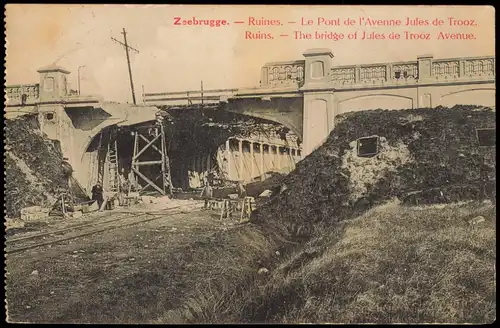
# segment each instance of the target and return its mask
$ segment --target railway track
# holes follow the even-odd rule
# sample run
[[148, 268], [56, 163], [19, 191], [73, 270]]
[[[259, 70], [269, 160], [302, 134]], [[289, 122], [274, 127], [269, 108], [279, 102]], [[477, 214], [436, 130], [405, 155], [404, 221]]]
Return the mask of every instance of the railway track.
[[56, 230], [15, 238], [10, 238], [6, 240], [5, 254], [9, 254], [16, 253], [35, 248], [46, 246], [63, 242], [118, 228], [126, 227], [157, 220], [167, 215], [172, 215], [185, 213], [185, 210], [179, 209], [183, 206], [176, 206], [160, 212], [155, 211], [143, 213], [131, 212], [120, 212], [126, 214], [116, 218], [102, 221], [79, 224]]

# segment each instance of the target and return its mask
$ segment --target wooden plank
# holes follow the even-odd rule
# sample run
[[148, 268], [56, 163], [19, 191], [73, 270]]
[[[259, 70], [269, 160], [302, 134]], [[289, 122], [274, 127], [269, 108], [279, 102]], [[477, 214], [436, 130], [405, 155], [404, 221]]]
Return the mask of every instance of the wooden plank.
[[169, 191], [169, 195], [173, 195], [171, 176], [171, 170], [170, 161], [167, 150], [166, 139], [165, 133], [163, 124], [160, 126], [162, 137], [162, 144], [163, 154], [164, 154], [161, 158], [165, 160], [164, 165], [164, 175], [167, 169], [168, 171], [168, 175], [167, 180]]
[[[159, 152], [161, 154], [162, 152], [157, 146], [153, 145], [152, 144], [152, 148]], [[144, 141], [149, 142], [150, 140], [143, 136], [144, 135], [139, 134], [139, 138], [140, 136]]]
[[166, 193], [153, 182], [145, 176], [137, 169], [133, 168], [133, 170], [137, 175], [143, 179], [150, 185], [157, 190], [162, 194], [164, 195]]
[[157, 160], [155, 161], [146, 161], [140, 162], [136, 161], [135, 164], [136, 165], [140, 166], [143, 165], [153, 165], [162, 164], [162, 160]]
[[[134, 132], [134, 145], [133, 154], [133, 158], [135, 157], [137, 153], [138, 147], [138, 133], [136, 132]], [[132, 170], [136, 168], [138, 167], [135, 164], [135, 163], [134, 159], [132, 159]], [[138, 182], [136, 178], [134, 178], [135, 189], [136, 188], [138, 188]]]
[[[149, 187], [151, 186], [149, 184], [141, 188], [142, 189], [138, 192], [141, 192], [145, 190]], [[163, 175], [161, 174], [157, 176], [156, 176], [154, 180], [153, 181], [153, 182], [157, 182], [155, 181]]]
[[[136, 160], [145, 150], [149, 148], [149, 146], [150, 146], [161, 136], [160, 134], [158, 135], [154, 138], [143, 148], [142, 149], [140, 152], [133, 157], [133, 160]], [[137, 131], [136, 133], [138, 133]]]

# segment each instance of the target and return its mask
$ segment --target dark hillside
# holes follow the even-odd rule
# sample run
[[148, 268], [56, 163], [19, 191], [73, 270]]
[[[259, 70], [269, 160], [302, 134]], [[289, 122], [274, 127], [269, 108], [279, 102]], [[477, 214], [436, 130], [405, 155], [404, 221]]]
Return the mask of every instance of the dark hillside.
[[[470, 200], [495, 196], [495, 140], [490, 140], [490, 146], [480, 146], [475, 129], [495, 128], [495, 113], [492, 109], [473, 106], [456, 106], [452, 108], [414, 109], [397, 111], [377, 110], [348, 113], [337, 117], [335, 129], [324, 144], [297, 165], [296, 169], [285, 180], [287, 190], [256, 211], [252, 219], [256, 223], [272, 224], [272, 222], [286, 223], [292, 235], [308, 237], [316, 230], [321, 230], [323, 225], [354, 216], [375, 205], [395, 197], [409, 204], [447, 203], [460, 200]], [[371, 157], [360, 157], [357, 153], [357, 139], [378, 135], [378, 154]]]
[[4, 174], [5, 178], [4, 192], [5, 202], [5, 213], [7, 217], [19, 217], [21, 208], [38, 205], [50, 205], [59, 192], [68, 191], [68, 180], [72, 172], [70, 165], [64, 161], [58, 142], [49, 139], [42, 133], [37, 125], [36, 117], [30, 116], [24, 116], [13, 120], [5, 120], [4, 132], [5, 136]]

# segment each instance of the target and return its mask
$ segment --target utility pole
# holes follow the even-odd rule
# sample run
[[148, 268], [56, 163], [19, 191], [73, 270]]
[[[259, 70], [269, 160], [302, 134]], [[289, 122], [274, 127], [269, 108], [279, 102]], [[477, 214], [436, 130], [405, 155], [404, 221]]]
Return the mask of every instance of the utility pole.
[[201, 81], [201, 102], [202, 106], [204, 104], [203, 93], [203, 81]]
[[124, 42], [119, 41], [112, 37], [111, 39], [116, 42], [122, 45], [125, 49], [128, 68], [129, 73], [130, 83], [133, 101], [134, 105], [136, 105], [136, 101], [134, 87], [132, 75], [131, 64], [130, 66], [129, 48], [137, 53], [139, 53], [139, 51], [138, 50], [134, 48], [129, 46], [127, 42], [126, 32], [125, 28], [122, 29], [124, 30], [120, 33], [123, 34], [124, 40]]

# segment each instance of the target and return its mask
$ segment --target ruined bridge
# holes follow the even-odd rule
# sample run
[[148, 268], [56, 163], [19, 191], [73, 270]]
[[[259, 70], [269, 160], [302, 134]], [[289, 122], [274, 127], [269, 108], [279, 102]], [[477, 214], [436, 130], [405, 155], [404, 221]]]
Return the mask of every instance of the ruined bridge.
[[[110, 151], [102, 153], [98, 150], [111, 144], [105, 140], [101, 146], [101, 136], [118, 127], [129, 131], [154, 122], [160, 105], [195, 105], [199, 108], [199, 103], [219, 109], [278, 122], [290, 128], [302, 141], [302, 149], [295, 139], [289, 141], [274, 137], [270, 139], [229, 140], [214, 154], [193, 154], [192, 158], [174, 158], [172, 170], [176, 175], [174, 184], [190, 187], [199, 186], [202, 176], [212, 168], [215, 160], [222, 167], [228, 179], [250, 181], [257, 176], [264, 176], [266, 172], [293, 168], [295, 163], [306, 156], [322, 143], [334, 127], [334, 120], [337, 115], [347, 112], [381, 108], [386, 109], [401, 109], [421, 107], [452, 106], [456, 104], [495, 106], [495, 56], [486, 57], [435, 59], [431, 56], [420, 56], [414, 61], [364, 65], [334, 66], [332, 53], [326, 49], [315, 49], [304, 52], [304, 60], [269, 63], [262, 67], [260, 87], [242, 89], [201, 90], [143, 94], [144, 104], [139, 106], [106, 102], [100, 97], [79, 94], [69, 88], [67, 78], [69, 71], [53, 65], [39, 70], [39, 83], [6, 86], [5, 118], [28, 114], [36, 117], [41, 129], [50, 138], [60, 141], [62, 152], [74, 169], [74, 177], [88, 192], [97, 179], [110, 180], [103, 177], [110, 169], [109, 161], [102, 158]], [[116, 164], [119, 169], [130, 169], [136, 159], [131, 149], [134, 142], [129, 132], [119, 137], [120, 159]], [[154, 180], [157, 172], [152, 170], [148, 176]]]
[[437, 59], [430, 55], [419, 56], [413, 61], [342, 66], [333, 66], [333, 53], [327, 49], [312, 49], [303, 53], [304, 60], [268, 63], [262, 67], [260, 86], [255, 88], [239, 89], [201, 90], [161, 93], [144, 93], [143, 97], [145, 104], [156, 105], [205, 103], [217, 104], [222, 109], [278, 122], [288, 127], [297, 135], [302, 138], [303, 156], [306, 156], [322, 143], [334, 127], [334, 120], [337, 115], [347, 112], [381, 108], [390, 109], [429, 108], [439, 106], [452, 106], [458, 104], [477, 105], [495, 107], [495, 56]]

